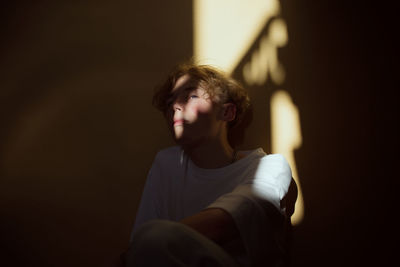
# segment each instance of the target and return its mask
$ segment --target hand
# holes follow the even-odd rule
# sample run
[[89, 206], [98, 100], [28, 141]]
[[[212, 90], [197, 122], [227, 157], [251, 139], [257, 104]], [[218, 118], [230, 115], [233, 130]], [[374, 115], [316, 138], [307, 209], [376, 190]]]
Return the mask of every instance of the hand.
[[221, 245], [239, 237], [239, 232], [233, 219], [229, 213], [222, 209], [218, 208], [211, 208], [202, 211], [184, 219], [180, 222], [186, 225], [197, 231], [218, 244]]

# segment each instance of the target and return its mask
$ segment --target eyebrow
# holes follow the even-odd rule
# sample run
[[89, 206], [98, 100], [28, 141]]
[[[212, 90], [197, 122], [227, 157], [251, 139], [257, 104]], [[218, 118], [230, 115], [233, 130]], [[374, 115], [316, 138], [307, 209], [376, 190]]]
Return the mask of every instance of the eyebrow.
[[177, 97], [177, 95], [182, 94], [180, 93], [185, 93], [196, 90], [198, 89], [196, 85], [189, 85], [185, 86], [185, 85], [179, 88], [175, 91], [170, 91], [169, 95], [168, 96], [168, 100], [166, 101], [173, 99]]
[[186, 92], [188, 91], [192, 91], [197, 89], [197, 86], [191, 85], [188, 86], [183, 88], [182, 90]]

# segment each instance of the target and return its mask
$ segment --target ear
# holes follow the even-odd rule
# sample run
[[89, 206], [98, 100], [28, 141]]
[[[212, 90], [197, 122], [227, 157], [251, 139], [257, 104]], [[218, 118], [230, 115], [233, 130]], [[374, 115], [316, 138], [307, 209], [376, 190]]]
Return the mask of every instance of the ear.
[[233, 121], [236, 117], [236, 105], [232, 103], [226, 103], [222, 105], [221, 119], [227, 122]]

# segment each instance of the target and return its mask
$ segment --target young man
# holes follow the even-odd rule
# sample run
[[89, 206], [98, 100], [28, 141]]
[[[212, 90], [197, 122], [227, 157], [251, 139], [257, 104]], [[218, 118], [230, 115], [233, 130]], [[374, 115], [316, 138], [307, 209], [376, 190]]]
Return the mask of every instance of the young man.
[[126, 266], [276, 266], [281, 264], [285, 253], [285, 228], [287, 220], [285, 216], [285, 207], [281, 203], [287, 192], [291, 181], [291, 171], [285, 159], [280, 155], [266, 155], [261, 148], [250, 151], [236, 151], [228, 141], [228, 131], [237, 125], [249, 105], [249, 99], [247, 93], [236, 81], [210, 66], [187, 64], [183, 64], [171, 73], [166, 82], [155, 93], [153, 103], [165, 116], [177, 146], [165, 149], [158, 153], [149, 172], [131, 238], [131, 245], [126, 254]]

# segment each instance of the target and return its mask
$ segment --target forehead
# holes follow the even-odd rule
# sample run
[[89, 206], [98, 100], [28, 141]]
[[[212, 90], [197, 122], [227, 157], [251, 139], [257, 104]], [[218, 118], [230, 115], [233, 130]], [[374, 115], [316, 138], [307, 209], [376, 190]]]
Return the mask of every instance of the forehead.
[[182, 76], [176, 81], [176, 82], [174, 86], [171, 90], [169, 96], [169, 102], [179, 98], [186, 98], [191, 92], [195, 92], [198, 94], [202, 94], [200, 95], [209, 97], [207, 92], [203, 87], [202, 82], [192, 78], [187, 74], [186, 74]]
[[198, 82], [194, 81], [187, 73], [179, 78], [178, 79], [175, 84], [171, 91], [171, 93], [176, 93], [183, 90], [188, 89], [196, 89]]

